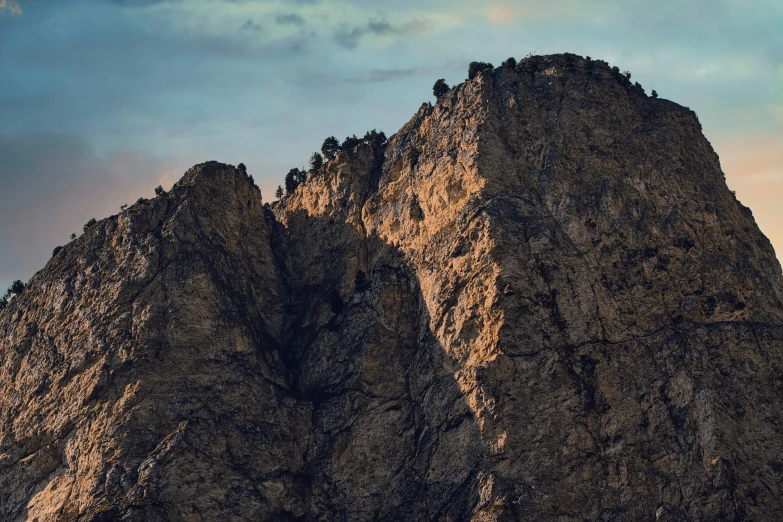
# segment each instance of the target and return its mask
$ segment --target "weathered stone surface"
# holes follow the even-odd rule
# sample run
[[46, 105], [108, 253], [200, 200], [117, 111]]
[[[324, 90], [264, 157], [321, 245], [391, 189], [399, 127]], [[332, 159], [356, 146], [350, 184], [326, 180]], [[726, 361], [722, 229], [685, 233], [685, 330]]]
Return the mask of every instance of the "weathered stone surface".
[[497, 68], [456, 87], [434, 107], [424, 106], [382, 151], [365, 144], [339, 155], [283, 201], [266, 210], [250, 177], [230, 166], [210, 162], [192, 168], [169, 193], [100, 222], [57, 254], [0, 316], [0, 519], [33, 521], [326, 520], [773, 520], [783, 518], [783, 276], [770, 244], [725, 185], [718, 160], [691, 111], [666, 100], [649, 98], [602, 63], [562, 55], [524, 60], [517, 69]]

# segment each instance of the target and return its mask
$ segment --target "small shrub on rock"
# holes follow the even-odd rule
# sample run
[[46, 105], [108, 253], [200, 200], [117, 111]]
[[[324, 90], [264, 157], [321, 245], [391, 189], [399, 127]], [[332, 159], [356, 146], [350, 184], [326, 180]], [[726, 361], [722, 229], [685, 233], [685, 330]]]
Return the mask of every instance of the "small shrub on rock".
[[340, 144], [336, 137], [330, 136], [324, 140], [321, 150], [324, 157], [328, 160], [333, 159], [340, 150]]
[[92, 218], [85, 224], [83, 228], [83, 232], [85, 233], [97, 223], [97, 222], [95, 218]]
[[23, 293], [27, 285], [20, 280], [15, 280], [11, 285], [8, 290], [8, 292], [12, 293], [15, 295], [19, 295]]
[[433, 87], [433, 94], [438, 102], [450, 91], [450, 88], [446, 82], [445, 79], [441, 78], [436, 81]]
[[345, 138], [340, 147], [341, 150], [347, 152], [352, 152], [356, 146], [363, 142], [354, 134], [353, 136], [349, 136]]
[[323, 157], [319, 152], [314, 152], [311, 156], [309, 162], [311, 169], [315, 171], [315, 172], [319, 172], [323, 164]]
[[474, 61], [469, 64], [468, 75], [468, 81], [473, 79], [482, 71], [487, 70], [491, 70], [495, 67], [490, 63], [486, 62]]
[[7, 290], [4, 296], [0, 300], [0, 310], [6, 307], [12, 297], [15, 297], [23, 293], [26, 288], [26, 284], [19, 280], [15, 280]]
[[294, 192], [299, 185], [306, 179], [306, 171], [294, 168], [290, 169], [285, 178], [285, 184], [286, 194], [290, 194]]
[[374, 149], [380, 149], [384, 147], [388, 144], [388, 139], [383, 131], [378, 132], [375, 128], [370, 131], [367, 131], [362, 139], [363, 142], [369, 145]]

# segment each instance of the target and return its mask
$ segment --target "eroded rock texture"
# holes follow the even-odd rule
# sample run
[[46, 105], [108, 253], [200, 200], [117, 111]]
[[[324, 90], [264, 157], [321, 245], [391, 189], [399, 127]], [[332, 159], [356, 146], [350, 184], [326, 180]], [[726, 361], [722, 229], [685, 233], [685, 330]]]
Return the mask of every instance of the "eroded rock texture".
[[783, 518], [783, 278], [771, 245], [725, 185], [720, 165], [693, 112], [668, 101], [650, 98], [602, 63], [563, 55], [527, 59], [516, 68], [490, 70], [455, 88], [434, 107], [424, 106], [384, 149], [363, 145], [339, 155], [283, 201], [266, 210], [251, 179], [233, 167], [212, 162], [196, 166], [168, 193], [107, 219], [58, 253], [0, 317], [0, 519], [9, 521], [408, 520], [494, 521], [533, 520], [774, 520]]

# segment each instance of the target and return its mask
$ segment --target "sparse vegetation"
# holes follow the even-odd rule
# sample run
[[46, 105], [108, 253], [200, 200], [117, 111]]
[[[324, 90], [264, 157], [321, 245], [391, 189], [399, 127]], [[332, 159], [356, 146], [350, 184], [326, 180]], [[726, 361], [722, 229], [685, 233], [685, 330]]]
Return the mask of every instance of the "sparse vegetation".
[[475, 61], [470, 63], [468, 71], [468, 80], [472, 80], [481, 72], [485, 70], [491, 70], [495, 67], [491, 63], [485, 62]]
[[23, 293], [27, 285], [20, 280], [15, 280], [9, 287], [6, 291], [5, 295], [0, 299], [0, 310], [6, 307], [9, 303], [11, 299]]
[[515, 69], [517, 65], [517, 61], [514, 57], [510, 57], [500, 64], [504, 67]]
[[84, 225], [83, 230], [84, 233], [87, 233], [89, 229], [93, 227], [97, 222], [95, 218], [92, 218]]
[[20, 280], [15, 280], [11, 285], [7, 291], [7, 294], [11, 293], [15, 295], [19, 295], [24, 292], [27, 285]]
[[159, 186], [155, 188], [155, 192], [154, 190], [156, 196], [161, 196], [166, 194], [166, 192], [162, 187], [160, 184]]
[[292, 168], [287, 174], [285, 178], [285, 187], [287, 195], [292, 193], [296, 190], [297, 186], [303, 182], [306, 176], [306, 172], [302, 171], [297, 168]]
[[284, 181], [286, 189], [286, 194], [291, 194], [296, 188], [298, 184], [296, 177], [296, 171], [299, 169], [291, 169], [286, 175]]
[[73, 232], [70, 236], [70, 240], [75, 240], [77, 237], [78, 236], [74, 233]]
[[[373, 129], [366, 132], [362, 139], [355, 135], [349, 136], [341, 143], [333, 136], [326, 138], [321, 148], [321, 153], [315, 152], [309, 158], [310, 171], [316, 174], [321, 172], [326, 162], [335, 158], [339, 151], [350, 153], [354, 151], [356, 147], [362, 144], [370, 145], [377, 154], [388, 144], [388, 139], [383, 132]], [[285, 196], [293, 193], [299, 185], [306, 181], [308, 171], [303, 169], [293, 168], [285, 175]], [[284, 197], [283, 187], [279, 186], [274, 194], [278, 200]]]
[[246, 173], [247, 171], [247, 169], [244, 163], [239, 163], [237, 166], [237, 170], [242, 171], [240, 172]]
[[341, 150], [345, 152], [351, 152], [358, 145], [363, 141], [354, 134], [353, 136], [349, 136], [345, 138], [340, 147]]
[[324, 157], [328, 160], [332, 160], [340, 149], [340, 144], [336, 137], [330, 136], [325, 139], [321, 148], [321, 151]]
[[658, 94], [656, 90], [653, 89], [651, 92], [651, 95], [652, 97], [657, 99], [658, 98]]
[[128, 208], [128, 204], [125, 204], [121, 205], [120, 209], [124, 212]]
[[590, 56], [586, 56], [584, 60], [581, 63], [581, 69], [584, 71], [589, 71], [590, 68], [592, 64], [592, 61]]
[[362, 139], [363, 142], [369, 145], [375, 149], [379, 149], [385, 147], [388, 143], [388, 139], [383, 131], [378, 132], [375, 128], [370, 131], [367, 131]]
[[450, 88], [443, 78], [436, 81], [433, 87], [433, 94], [438, 102], [450, 91]]
[[323, 157], [319, 152], [314, 152], [311, 156], [309, 162], [311, 169], [316, 172], [319, 172], [323, 165]]
[[62, 246], [58, 246], [54, 248], [52, 253], [52, 257], [56, 256], [63, 248]]
[[644, 94], [644, 92], [645, 92], [643, 87], [639, 82], [635, 82], [633, 88], [638, 92]]

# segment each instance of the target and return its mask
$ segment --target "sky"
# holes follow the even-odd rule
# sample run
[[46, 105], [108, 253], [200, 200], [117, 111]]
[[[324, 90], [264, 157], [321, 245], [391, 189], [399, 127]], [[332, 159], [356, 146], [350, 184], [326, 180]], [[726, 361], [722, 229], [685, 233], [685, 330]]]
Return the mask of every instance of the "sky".
[[451, 85], [464, 81], [470, 60], [499, 63], [509, 56], [569, 52], [606, 61], [630, 72], [645, 88], [697, 111], [707, 137], [719, 154], [728, 185], [749, 208], [780, 256], [783, 251], [783, 3], [779, 0], [521, 0], [517, 1], [415, 0], [0, 0], [0, 289], [15, 279], [27, 280], [46, 263], [54, 247], [64, 244], [91, 218], [104, 218], [141, 197], [151, 197], [157, 184], [169, 188], [191, 165], [209, 160], [246, 165], [268, 201], [290, 167], [302, 167], [327, 135], [344, 136], [376, 128], [392, 135], [426, 101], [432, 101], [432, 84], [441, 76]]

